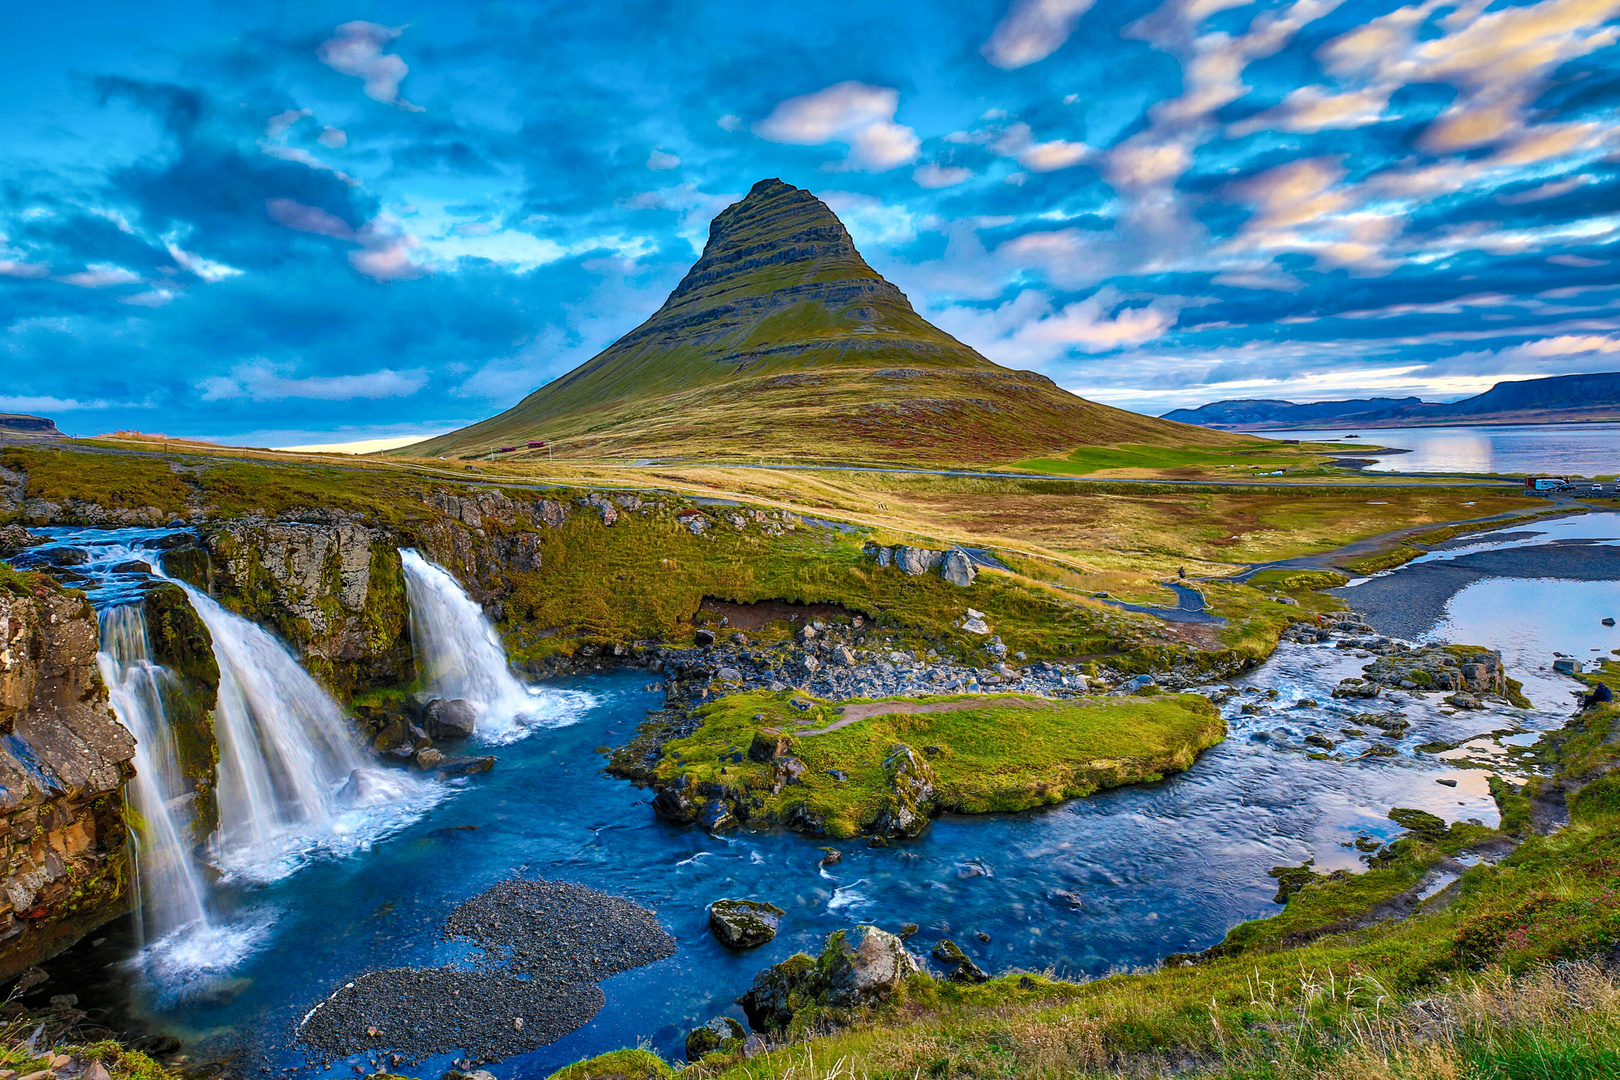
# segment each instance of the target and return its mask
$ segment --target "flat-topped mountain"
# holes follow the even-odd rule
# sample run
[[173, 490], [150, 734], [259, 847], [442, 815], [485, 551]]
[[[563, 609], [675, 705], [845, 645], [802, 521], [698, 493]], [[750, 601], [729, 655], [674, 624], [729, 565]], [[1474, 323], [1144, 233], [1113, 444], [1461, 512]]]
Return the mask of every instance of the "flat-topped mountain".
[[52, 419], [25, 414], [0, 413], [0, 436], [49, 437], [63, 437], [63, 433], [58, 430]]
[[1620, 420], [1620, 373], [1595, 373], [1500, 382], [1481, 394], [1451, 403], [1424, 402], [1416, 398], [1395, 399], [1373, 398], [1298, 404], [1282, 400], [1246, 399], [1222, 400], [1192, 409], [1179, 409], [1166, 413], [1162, 418], [1219, 429], [1282, 430], [1340, 425], [1370, 428], [1458, 424], [1523, 423]]
[[704, 253], [656, 313], [593, 359], [536, 390], [514, 408], [475, 425], [395, 452], [412, 456], [472, 456], [511, 446], [526, 454], [526, 442], [547, 440], [555, 454], [577, 458], [629, 457], [957, 463], [1005, 462], [1097, 444], [1211, 442], [1210, 433], [1094, 403], [1068, 393], [1040, 374], [1003, 368], [921, 318], [903, 293], [868, 266], [835, 213], [810, 193], [772, 178], [715, 217]]

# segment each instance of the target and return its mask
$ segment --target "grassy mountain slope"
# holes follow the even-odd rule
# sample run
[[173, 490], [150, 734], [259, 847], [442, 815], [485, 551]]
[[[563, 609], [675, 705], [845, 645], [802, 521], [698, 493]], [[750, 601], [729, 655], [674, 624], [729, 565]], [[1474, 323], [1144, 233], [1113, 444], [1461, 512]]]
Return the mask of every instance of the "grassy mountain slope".
[[657, 313], [596, 357], [489, 420], [397, 452], [410, 457], [458, 457], [546, 438], [559, 456], [590, 459], [634, 457], [984, 464], [1011, 461], [1095, 444], [1240, 445], [1244, 440], [1095, 404], [1064, 391], [1040, 374], [1004, 369], [922, 319], [901, 292], [867, 265], [836, 216], [809, 192], [768, 179], [714, 219], [705, 252]]

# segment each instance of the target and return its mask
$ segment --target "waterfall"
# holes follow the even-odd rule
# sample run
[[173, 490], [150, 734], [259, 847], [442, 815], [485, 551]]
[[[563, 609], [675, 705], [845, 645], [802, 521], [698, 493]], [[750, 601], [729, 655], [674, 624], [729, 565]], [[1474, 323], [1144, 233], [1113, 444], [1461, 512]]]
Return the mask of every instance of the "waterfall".
[[477, 737], [486, 742], [510, 742], [537, 727], [557, 727], [573, 722], [575, 712], [591, 695], [570, 691], [547, 691], [526, 687], [512, 675], [498, 633], [483, 612], [448, 572], [411, 549], [401, 549], [412, 635], [419, 675], [426, 689], [435, 697], [467, 700], [477, 710]]
[[268, 881], [287, 875], [318, 853], [342, 854], [365, 849], [381, 835], [407, 823], [435, 797], [432, 786], [404, 773], [369, 766], [344, 711], [301, 666], [289, 648], [263, 627], [229, 611], [191, 586], [177, 582], [210, 632], [220, 673], [215, 729], [219, 752], [219, 780], [216, 788], [220, 827], [211, 844], [211, 860], [224, 873]]
[[205, 885], [192, 857], [187, 816], [175, 813], [187, 792], [166, 711], [165, 694], [173, 689], [174, 679], [167, 669], [153, 662], [143, 610], [139, 605], [128, 604], [100, 611], [101, 648], [97, 659], [115, 714], [136, 737], [135, 774], [125, 791], [135, 816], [136, 895], [139, 908], [138, 925], [145, 941], [155, 941], [188, 926], [205, 926], [209, 923]]

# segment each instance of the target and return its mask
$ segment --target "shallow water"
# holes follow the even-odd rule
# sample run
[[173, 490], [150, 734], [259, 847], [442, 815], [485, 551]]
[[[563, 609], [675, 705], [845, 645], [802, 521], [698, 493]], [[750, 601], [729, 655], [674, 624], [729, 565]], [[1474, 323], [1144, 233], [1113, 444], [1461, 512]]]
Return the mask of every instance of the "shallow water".
[[[540, 1051], [491, 1067], [499, 1078], [541, 1076], [566, 1061], [645, 1040], [675, 1058], [686, 1029], [719, 1013], [742, 1016], [732, 1001], [764, 965], [818, 945], [830, 931], [867, 920], [892, 929], [913, 920], [925, 928], [913, 944], [923, 952], [948, 935], [991, 972], [1031, 968], [1075, 977], [1154, 963], [1166, 953], [1207, 948], [1239, 921], [1276, 912], [1268, 868], [1314, 857], [1322, 870], [1360, 866], [1357, 836], [1394, 837], [1389, 808], [1410, 805], [1452, 820], [1497, 821], [1482, 770], [1415, 750], [1427, 741], [1462, 742], [1504, 730], [1537, 731], [1562, 724], [1562, 714], [1497, 708], [1483, 713], [1453, 712], [1436, 697], [1350, 704], [1330, 699], [1331, 688], [1371, 659], [1329, 646], [1288, 645], [1236, 686], [1244, 690], [1226, 706], [1232, 734], [1181, 776], [1019, 815], [941, 818], [918, 840], [877, 849], [845, 840], [843, 863], [822, 870], [820, 840], [783, 832], [710, 835], [657, 820], [644, 792], [602, 774], [598, 746], [623, 742], [663, 694], [645, 673], [616, 673], [547, 684], [570, 692], [571, 722], [502, 746], [494, 773], [450, 782], [441, 800], [392, 836], [344, 858], [312, 862], [279, 881], [226, 883], [213, 897], [223, 923], [256, 932], [258, 949], [209, 989], [182, 1001], [156, 998], [131, 979], [127, 963], [137, 945], [126, 921], [56, 961], [45, 993], [71, 991], [108, 1018], [140, 1017], [187, 1040], [193, 1060], [241, 1048], [245, 1065], [310, 1071], [292, 1040], [298, 1018], [343, 982], [371, 968], [468, 963], [475, 950], [439, 938], [439, 927], [454, 906], [512, 873], [561, 879], [624, 895], [654, 909], [680, 946], [675, 956], [603, 983], [607, 1005], [591, 1024]], [[706, 932], [706, 906], [727, 896], [769, 900], [787, 910], [778, 939], [746, 955], [727, 953]], [[1403, 707], [1412, 725], [1401, 740], [1344, 736], [1356, 712]], [[1333, 739], [1347, 758], [1377, 743], [1398, 747], [1397, 757], [1312, 761], [1302, 739], [1313, 732]], [[1458, 640], [1494, 643], [1465, 610], [1458, 613]], [[433, 1076], [451, 1064], [450, 1054], [410, 1068], [412, 1075]], [[1082, 898], [1078, 912], [1049, 899], [1059, 890]], [[339, 1076], [370, 1064], [355, 1058], [328, 1071]], [[1244, 702], [1259, 704], [1260, 715], [1240, 715]], [[1322, 705], [1291, 708], [1303, 696]]]
[[[1534, 425], [1491, 425], [1386, 429], [1363, 429], [1352, 426], [1296, 431], [1266, 431], [1253, 433], [1268, 438], [1332, 442], [1354, 433], [1359, 437], [1342, 442], [1345, 450], [1359, 457], [1379, 458], [1366, 472], [1418, 472], [1522, 474], [1535, 472], [1570, 473], [1586, 477], [1611, 476], [1620, 471], [1620, 422]], [[1410, 453], [1383, 455], [1364, 450], [1362, 444], [1411, 450]]]

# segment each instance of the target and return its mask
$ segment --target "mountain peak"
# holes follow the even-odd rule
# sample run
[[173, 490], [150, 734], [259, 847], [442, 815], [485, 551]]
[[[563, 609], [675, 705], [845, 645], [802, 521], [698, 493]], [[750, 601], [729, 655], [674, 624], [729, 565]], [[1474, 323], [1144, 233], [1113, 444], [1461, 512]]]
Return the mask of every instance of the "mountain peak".
[[[860, 255], [844, 225], [827, 205], [809, 192], [773, 178], [756, 182], [745, 198], [723, 210], [711, 222], [709, 238], [701, 257], [679, 284], [653, 322], [666, 313], [691, 306], [762, 299], [775, 308], [811, 301], [835, 306], [874, 296], [912, 311], [906, 296], [875, 272]], [[757, 310], [757, 302], [746, 305]]]
[[770, 177], [714, 217], [702, 255], [656, 312], [593, 359], [541, 387], [506, 413], [403, 451], [424, 456], [524, 453], [515, 444], [543, 440], [561, 456], [814, 457], [819, 460], [994, 462], [1062, 451], [1082, 442], [1176, 442], [1187, 428], [1084, 401], [1058, 388], [1045, 375], [1004, 369], [919, 316], [903, 293], [867, 264], [835, 212], [809, 192]]

